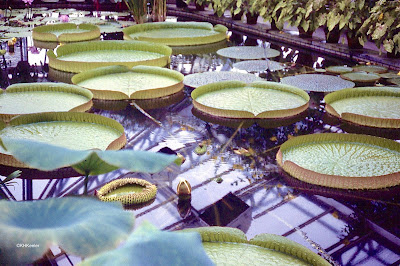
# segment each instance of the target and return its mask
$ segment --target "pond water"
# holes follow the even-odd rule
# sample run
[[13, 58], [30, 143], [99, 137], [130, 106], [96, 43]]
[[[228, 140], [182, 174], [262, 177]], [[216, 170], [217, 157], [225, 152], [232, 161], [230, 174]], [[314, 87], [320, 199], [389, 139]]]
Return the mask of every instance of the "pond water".
[[[136, 107], [124, 102], [118, 105], [97, 101], [89, 112], [113, 118], [124, 126], [127, 139], [126, 149], [158, 151], [166, 147], [184, 156], [185, 162], [179, 167], [174, 165], [157, 174], [131, 173], [121, 170], [89, 178], [89, 194], [93, 194], [106, 183], [116, 178], [125, 177], [143, 178], [158, 186], [157, 198], [146, 206], [133, 206], [131, 210], [136, 214], [138, 224], [146, 220], [163, 230], [174, 230], [191, 227], [218, 225], [236, 227], [244, 231], [249, 239], [261, 233], [271, 233], [285, 236], [317, 252], [338, 265], [394, 265], [400, 261], [399, 197], [396, 190], [360, 191], [334, 190], [307, 185], [284, 174], [276, 164], [276, 154], [281, 144], [294, 136], [330, 132], [344, 133], [339, 125], [324, 123], [323, 92], [311, 92], [311, 105], [305, 116], [297, 122], [277, 127], [250, 125], [246, 128], [237, 125], [229, 127], [202, 120], [193, 113], [190, 95], [192, 88], [185, 87], [183, 93], [161, 102], [135, 102]], [[19, 39], [14, 54], [6, 54], [7, 65], [2, 65], [1, 88], [5, 88], [10, 84], [25, 82], [65, 81], [72, 75], [49, 70], [45, 53], [46, 49], [34, 47], [30, 37]], [[358, 62], [332, 57], [271, 41], [270, 47], [282, 52], [274, 61], [283, 63], [286, 69], [274, 71], [265, 70], [254, 74], [271, 81], [279, 81], [283, 77], [300, 73], [317, 73], [326, 67], [334, 65], [354, 65]], [[83, 177], [26, 181], [18, 179], [16, 184], [2, 190], [16, 200], [38, 199], [83, 194]], [[185, 74], [213, 71], [239, 71], [232, 66], [239, 61], [218, 56], [214, 50], [206, 53], [173, 54], [169, 68]], [[269, 41], [231, 31], [228, 46], [241, 45], [263, 47]], [[178, 183], [183, 177], [192, 185], [191, 199], [179, 199], [176, 193]], [[122, 39], [122, 33], [103, 34], [102, 39]], [[59, 263], [67, 257], [73, 262], [80, 260], [65, 254], [59, 258]], [[201, 145], [207, 149], [200, 154], [196, 149]], [[2, 42], [2, 49], [6, 49], [6, 43]]]

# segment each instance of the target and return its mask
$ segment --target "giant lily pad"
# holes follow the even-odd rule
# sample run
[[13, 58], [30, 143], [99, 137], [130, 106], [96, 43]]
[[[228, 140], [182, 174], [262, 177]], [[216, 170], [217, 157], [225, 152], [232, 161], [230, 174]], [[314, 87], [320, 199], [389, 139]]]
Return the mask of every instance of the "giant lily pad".
[[199, 232], [202, 239], [204, 249], [213, 262], [217, 265], [321, 265], [331, 265], [329, 262], [305, 247], [284, 237], [270, 234], [262, 234], [258, 235], [251, 240], [247, 240], [246, 235], [240, 230], [235, 228], [211, 226], [207, 227], [194, 228], [182, 230], [182, 232]]
[[240, 81], [247, 83], [258, 81], [264, 80], [253, 74], [228, 71], [221, 71], [219, 72], [205, 72], [186, 75], [183, 82], [185, 86], [196, 88], [200, 86], [205, 85], [216, 82], [233, 80]]
[[123, 178], [121, 179], [113, 180], [102, 187], [97, 191], [97, 195], [100, 200], [105, 201], [119, 201], [126, 205], [138, 204], [143, 203], [150, 201], [155, 198], [157, 191], [157, 187], [149, 182], [143, 179], [133, 178]]
[[[31, 140], [47, 143], [76, 150], [83, 150], [98, 149], [102, 150], [111, 149], [116, 150], [121, 148], [126, 144], [126, 139], [122, 125], [115, 120], [98, 115], [86, 113], [64, 112], [49, 112], [45, 113], [22, 115], [12, 118], [8, 126], [2, 128], [0, 132], [0, 137]], [[9, 153], [3, 151], [0, 154], [0, 160], [1, 164], [17, 167], [28, 167], [24, 164], [14, 159]]]
[[252, 118], [265, 119], [278, 118], [296, 115], [302, 112], [308, 108], [309, 95], [302, 90], [292, 86], [284, 85], [274, 82], [256, 82], [248, 84], [238, 81], [227, 81], [214, 83], [196, 88], [191, 95], [193, 99], [193, 107], [203, 112], [222, 117], [235, 118], [239, 118], [254, 119]]
[[345, 73], [340, 75], [341, 78], [354, 82], [357, 86], [371, 86], [375, 84], [380, 78], [381, 77], [377, 74], [364, 72], [348, 72], [350, 73]]
[[233, 46], [235, 47], [231, 47], [223, 48], [217, 51], [217, 54], [221, 56], [230, 58], [246, 60], [262, 59], [276, 57], [280, 55], [280, 51], [270, 48], [266, 48], [255, 46]]
[[8, 265], [20, 265], [30, 263], [42, 257], [51, 245], [57, 245], [68, 253], [83, 257], [87, 257], [109, 249], [115, 247], [123, 241], [132, 230], [134, 222], [134, 214], [124, 211], [121, 205], [103, 202], [94, 199], [73, 197], [75, 198], [52, 198], [44, 200], [19, 202], [0, 200], [0, 210], [4, 215], [0, 215], [0, 250], [0, 261]]
[[206, 22], [157, 22], [153, 23], [149, 23], [139, 24], [128, 27], [123, 30], [124, 34], [124, 39], [129, 40], [139, 40], [165, 44], [171, 46], [177, 46], [198, 45], [219, 42], [227, 38], [226, 34], [228, 29], [225, 26], [218, 24], [214, 26], [210, 23]]
[[249, 60], [245, 61], [241, 61], [233, 64], [232, 66], [240, 70], [244, 70], [248, 72], [262, 72], [267, 70], [274, 71], [282, 70], [286, 68], [285, 65], [279, 62], [274, 61], [270, 60]]
[[358, 65], [353, 67], [353, 71], [362, 72], [374, 73], [378, 74], [385, 73], [388, 71], [388, 68], [383, 66], [375, 65]]
[[298, 87], [306, 91], [324, 92], [328, 92], [340, 90], [346, 88], [351, 88], [355, 86], [355, 82], [348, 81], [336, 76], [320, 74], [301, 74], [299, 75], [289, 76], [281, 79], [281, 83]]
[[360, 87], [354, 88], [346, 89], [328, 94], [324, 99], [326, 103], [326, 108], [327, 112], [334, 116], [353, 123], [366, 126], [385, 128], [395, 128], [400, 129], [400, 89], [392, 87]]
[[170, 60], [170, 56], [172, 52], [171, 48], [165, 45], [139, 41], [121, 41], [117, 40], [113, 41], [93, 41], [87, 42], [71, 43], [60, 46], [55, 50], [56, 55], [52, 49], [47, 52], [49, 59], [49, 67], [66, 72], [72, 72], [77, 73], [98, 67], [114, 65], [124, 65], [130, 67], [138, 65], [163, 66], [167, 65]]
[[57, 24], [52, 24], [40, 26], [33, 28], [32, 33], [32, 38], [35, 40], [45, 42], [61, 42], [59, 43], [69, 42], [86, 41], [96, 39], [100, 37], [100, 29], [96, 25], [88, 24], [81, 24], [77, 25], [73, 23], [61, 23]]
[[327, 73], [336, 74], [340, 74], [338, 75], [345, 73], [352, 72], [353, 70], [353, 68], [352, 67], [344, 66], [329, 66], [331, 67], [327, 67], [326, 70]]
[[176, 156], [153, 152], [146, 151], [124, 150], [115, 151], [111, 150], [81, 150], [71, 149], [42, 142], [23, 139], [19, 139], [3, 137], [2, 142], [7, 151], [21, 162], [30, 167], [45, 171], [52, 171], [57, 169], [71, 166], [79, 173], [83, 175], [96, 175], [103, 174], [121, 168], [134, 172], [153, 173], [159, 172], [176, 160]]
[[65, 111], [84, 112], [90, 109], [92, 105], [92, 93], [88, 90], [72, 85], [57, 83], [23, 83], [11, 85], [5, 90], [1, 91], [0, 96], [0, 103], [1, 109], [0, 114], [0, 118], [5, 121], [9, 121], [13, 117], [17, 115], [44, 112], [60, 112]]
[[141, 66], [137, 66], [130, 69], [124, 66], [109, 66], [90, 70], [77, 74], [72, 79], [72, 83], [88, 89], [92, 91], [95, 99], [110, 100], [137, 99], [149, 99], [162, 97], [176, 93], [183, 89], [183, 82], [184, 76], [180, 73], [176, 71], [159, 67]]
[[376, 189], [400, 185], [400, 143], [392, 140], [366, 135], [350, 134], [342, 134], [328, 133], [326, 134], [316, 134], [296, 137], [285, 142], [280, 148], [276, 156], [278, 164], [289, 174], [294, 177], [305, 182], [322, 186], [344, 189]]

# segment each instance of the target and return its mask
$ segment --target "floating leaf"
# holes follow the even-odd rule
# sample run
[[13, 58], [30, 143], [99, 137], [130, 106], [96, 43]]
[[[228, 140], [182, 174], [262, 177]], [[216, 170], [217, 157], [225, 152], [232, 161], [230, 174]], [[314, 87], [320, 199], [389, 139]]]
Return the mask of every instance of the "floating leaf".
[[90, 24], [84, 24], [84, 23], [77, 25], [73, 23], [59, 23], [55, 24], [52, 24], [34, 27], [32, 31], [32, 37], [34, 40], [52, 42], [69, 42], [84, 41], [96, 39], [100, 37], [100, 30], [97, 26]]
[[339, 74], [351, 72], [353, 71], [353, 69], [352, 67], [344, 66], [329, 66], [331, 67], [327, 67], [326, 70], [327, 73]]
[[216, 82], [233, 80], [240, 81], [247, 83], [250, 83], [256, 81], [261, 81], [262, 79], [253, 74], [236, 72], [228, 71], [222, 71], [218, 72], [207, 72], [191, 74], [184, 76], [184, 85], [194, 88]]
[[280, 55], [280, 52], [277, 50], [269, 48], [258, 47], [254, 46], [235, 46], [233, 47], [229, 47], [218, 50], [217, 53], [219, 55], [225, 57], [237, 59], [248, 60], [256, 59], [269, 58], [276, 57]]
[[35, 260], [41, 258], [51, 245], [57, 245], [68, 253], [83, 257], [87, 257], [115, 247], [131, 232], [134, 222], [134, 213], [124, 211], [121, 205], [113, 203], [106, 203], [91, 198], [76, 197], [72, 198], [50, 198], [45, 200], [17, 202], [0, 200], [0, 210], [4, 215], [0, 215], [0, 251], [0, 262], [12, 265], [31, 263]]
[[380, 76], [376, 74], [372, 73], [362, 72], [348, 72], [350, 73], [345, 73], [340, 75], [341, 78], [354, 82], [358, 86], [365, 86], [374, 85], [380, 78]]
[[325, 133], [327, 134], [316, 134], [296, 137], [282, 144], [276, 156], [278, 164], [288, 173], [292, 176], [305, 182], [317, 185], [345, 189], [376, 189], [400, 185], [400, 143], [392, 140], [365, 135]]
[[91, 265], [172, 265], [176, 266], [193, 265], [203, 266], [214, 265], [207, 255], [202, 247], [201, 239], [198, 233], [194, 232], [176, 232], [160, 231], [148, 223], [144, 223], [131, 234], [126, 242], [118, 249], [100, 254], [84, 260], [80, 265], [82, 266]]
[[299, 75], [289, 76], [281, 79], [281, 83], [291, 85], [302, 89], [306, 91], [326, 92], [339, 90], [341, 89], [354, 87], [355, 83], [348, 81], [336, 76], [319, 74], [301, 74]]
[[388, 68], [383, 66], [374, 65], [368, 64], [370, 65], [358, 65], [353, 67], [353, 70], [358, 72], [362, 72], [362, 71], [370, 73], [374, 73], [378, 74], [385, 73], [388, 71]]
[[214, 26], [210, 23], [206, 22], [156, 22], [152, 23], [139, 24], [128, 27], [123, 30], [124, 34], [124, 39], [131, 40], [139, 40], [165, 44], [171, 46], [177, 46], [198, 45], [219, 42], [227, 38], [226, 34], [228, 29], [225, 26], [218, 24]]
[[231, 66], [240, 70], [244, 70], [248, 72], [262, 72], [267, 70], [271, 71], [275, 71], [282, 70], [286, 68], [285, 65], [279, 62], [268, 60], [246, 60], [248, 61], [243, 61], [235, 63]]

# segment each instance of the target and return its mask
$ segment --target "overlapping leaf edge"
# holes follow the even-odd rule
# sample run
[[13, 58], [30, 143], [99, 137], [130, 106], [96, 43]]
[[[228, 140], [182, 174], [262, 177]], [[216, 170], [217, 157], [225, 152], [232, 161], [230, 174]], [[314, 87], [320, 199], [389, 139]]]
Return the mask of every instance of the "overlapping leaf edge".
[[400, 89], [392, 87], [359, 87], [355, 88], [350, 88], [330, 93], [323, 98], [326, 104], [325, 108], [328, 113], [334, 116], [342, 119], [359, 125], [366, 126], [382, 128], [391, 128], [400, 129], [400, 119], [384, 118], [380, 118], [352, 113], [348, 113], [348, 112], [340, 114], [332, 107], [332, 103], [336, 101], [348, 98], [354, 98], [372, 96], [400, 97]]
[[276, 155], [276, 159], [279, 166], [286, 172], [293, 177], [305, 182], [317, 185], [335, 188], [346, 189], [377, 189], [395, 186], [400, 184], [400, 172], [385, 175], [368, 177], [348, 177], [331, 174], [333, 175], [324, 174], [303, 168], [293, 162], [286, 160], [288, 161], [283, 162], [283, 153], [288, 150], [296, 148], [296, 146], [303, 146], [309, 144], [328, 142], [335, 141], [333, 142], [354, 143], [359, 143], [372, 146], [378, 146], [384, 149], [392, 150], [400, 153], [400, 143], [393, 140], [366, 135], [356, 134], [324, 133], [325, 134], [316, 134], [300, 136], [291, 139], [282, 144]]
[[[58, 83], [42, 82], [44, 83], [23, 83], [10, 85], [7, 89], [0, 92], [1, 93], [16, 93], [31, 92], [44, 91], [66, 93], [72, 94], [76, 94], [87, 98], [87, 102], [77, 106], [68, 111], [73, 112], [84, 112], [90, 109], [93, 105], [92, 101], [93, 95], [89, 90], [73, 85]], [[10, 121], [11, 118], [18, 114], [6, 114], [0, 113], [0, 119], [6, 122]]]
[[[172, 53], [172, 49], [165, 45], [142, 41], [132, 41], [110, 40], [105, 41], [93, 41], [70, 43], [60, 46], [55, 51], [50, 49], [47, 53], [49, 60], [49, 67], [52, 68], [63, 71], [77, 73], [99, 67], [114, 65], [124, 65], [130, 68], [139, 65], [157, 66], [164, 67], [170, 62], [170, 57]], [[100, 62], [68, 61], [60, 60], [59, 57], [70, 54], [88, 51], [97, 51], [99, 50], [136, 50], [148, 52], [157, 53], [161, 55], [159, 58], [147, 60], [137, 61], [113, 62]]]
[[[146, 180], [137, 178], [123, 178], [121, 179], [113, 180], [100, 188], [97, 192], [98, 198], [103, 201], [119, 201], [126, 205], [138, 204], [147, 202], [155, 198], [157, 191], [157, 187], [151, 183]], [[127, 194], [114, 197], [109, 197], [108, 193], [118, 188], [127, 185], [138, 185], [144, 188], [142, 191], [138, 193], [134, 192]]]
[[[53, 24], [34, 27], [32, 31], [32, 36], [34, 40], [45, 42], [58, 42], [62, 43], [65, 42], [69, 42], [86, 41], [94, 39], [99, 38], [100, 34], [100, 30], [98, 26], [88, 23], [84, 23], [77, 25], [73, 23], [59, 23], [57, 24]], [[63, 33], [57, 37], [52, 31], [61, 30], [66, 30], [68, 29], [78, 29], [85, 30], [85, 32], [69, 33]]]
[[[224, 81], [220, 82], [217, 82], [201, 86], [192, 91], [191, 96], [193, 100], [193, 106], [203, 112], [216, 116], [234, 118], [243, 118], [248, 119], [255, 118], [259, 119], [266, 118], [281, 118], [295, 115], [307, 110], [309, 103], [309, 95], [304, 91], [293, 86], [281, 84], [280, 83], [265, 81], [255, 82], [248, 84], [238, 81]], [[196, 101], [197, 98], [202, 95], [211, 92], [232, 88], [247, 87], [247, 86], [282, 91], [297, 95], [303, 98], [306, 102], [305, 104], [295, 108], [279, 110], [265, 111], [257, 115], [247, 111], [229, 110], [220, 109], [204, 105]]]
[[129, 95], [126, 94], [121, 91], [102, 90], [90, 89], [92, 92], [95, 99], [106, 100], [114, 100], [137, 99], [152, 99], [167, 96], [178, 92], [182, 90], [184, 86], [183, 83], [184, 76], [179, 72], [170, 69], [152, 66], [137, 66], [130, 68], [126, 66], [117, 65], [115, 66], [110, 66], [97, 68], [82, 72], [73, 76], [71, 80], [73, 84], [79, 85], [82, 82], [96, 77], [114, 74], [130, 72], [148, 74], [154, 75], [154, 79], [158, 76], [163, 76], [172, 78], [176, 80], [176, 84], [163, 87], [137, 91]]
[[214, 26], [210, 23], [206, 22], [156, 22], [152, 23], [148, 23], [133, 25], [129, 27], [123, 29], [124, 37], [125, 40], [133, 40], [130, 35], [134, 33], [143, 32], [158, 29], [172, 28], [177, 30], [178, 34], [180, 28], [185, 28], [202, 29], [216, 32], [217, 33], [209, 36], [202, 36], [187, 38], [182, 38], [178, 36], [169, 38], [157, 38], [141, 36], [137, 37], [138, 40], [155, 42], [165, 44], [171, 46], [185, 46], [206, 44], [218, 42], [227, 39], [227, 27], [220, 24]]
[[198, 232], [201, 236], [203, 242], [221, 242], [252, 245], [280, 252], [295, 257], [312, 265], [331, 265], [330, 263], [317, 254], [297, 243], [282, 236], [270, 234], [261, 234], [256, 236], [250, 240], [248, 240], [243, 232], [236, 228], [212, 226], [210, 227], [204, 227], [185, 229], [179, 232]]
[[[21, 115], [15, 117], [11, 119], [8, 125], [4, 124], [0, 124], [0, 130], [7, 126], [11, 127], [34, 123], [57, 121], [69, 121], [91, 123], [99, 124], [116, 130], [121, 133], [120, 137], [119, 137], [113, 141], [108, 145], [107, 150], [117, 150], [122, 148], [126, 143], [126, 138], [123, 126], [118, 122], [110, 118], [105, 117], [100, 115], [88, 113], [68, 112], [47, 112], [43, 113], [40, 113]], [[21, 162], [16, 159], [11, 155], [3, 153], [0, 153], [0, 163], [4, 165], [15, 167], [32, 168], [25, 164]]]

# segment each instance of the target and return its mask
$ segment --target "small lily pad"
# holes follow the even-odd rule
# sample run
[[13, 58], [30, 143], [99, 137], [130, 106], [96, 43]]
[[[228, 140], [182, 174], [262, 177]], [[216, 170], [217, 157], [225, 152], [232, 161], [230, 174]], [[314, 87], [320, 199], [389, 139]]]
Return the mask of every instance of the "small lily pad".
[[217, 54], [224, 57], [238, 59], [246, 60], [263, 59], [269, 58], [276, 57], [280, 55], [280, 52], [277, 50], [269, 48], [265, 48], [256, 46], [235, 46], [233, 47], [229, 47], [221, 49], [217, 51]]
[[351, 72], [353, 71], [353, 69], [352, 67], [344, 66], [329, 66], [331, 67], [327, 67], [326, 70], [327, 73], [337, 74], [341, 74]]
[[353, 71], [360, 72], [364, 71], [365, 72], [370, 73], [374, 73], [378, 74], [385, 73], [388, 71], [388, 68], [383, 66], [373, 65], [358, 65], [353, 67]]
[[94, 98], [105, 100], [143, 99], [149, 99], [167, 96], [178, 92], [183, 89], [183, 82], [184, 76], [180, 73], [176, 71], [160, 67], [142, 66], [136, 66], [131, 69], [125, 66], [110, 66], [90, 70], [82, 72], [72, 77], [72, 82], [75, 84], [93, 91]]
[[306, 91], [324, 92], [328, 92], [335, 91], [346, 88], [350, 88], [355, 86], [355, 82], [348, 81], [336, 76], [320, 74], [301, 74], [299, 75], [289, 76], [281, 79], [281, 83], [294, 86], [302, 89]]
[[276, 156], [278, 165], [285, 171], [292, 176], [305, 182], [317, 185], [345, 189], [377, 189], [399, 185], [400, 181], [400, 143], [393, 140], [366, 135], [330, 133], [323, 134], [315, 134], [296, 137], [285, 142], [280, 148]]
[[352, 72], [348, 73], [345, 73], [340, 75], [341, 78], [354, 82], [357, 86], [363, 86], [374, 85], [380, 78], [381, 77], [377, 74], [364, 72]]
[[253, 74], [248, 73], [244, 73], [229, 71], [222, 71], [218, 72], [205, 72], [186, 75], [183, 82], [185, 86], [196, 88], [200, 86], [205, 85], [216, 82], [225, 81], [229, 81], [233, 80], [245, 82], [246, 83], [250, 83], [256, 81], [262, 81], [262, 79]]
[[157, 191], [157, 187], [149, 182], [143, 179], [133, 178], [124, 178], [111, 181], [102, 187], [97, 191], [97, 195], [100, 200], [105, 201], [119, 201], [126, 205], [139, 204], [148, 202], [155, 198]]
[[268, 60], [246, 60], [248, 61], [243, 61], [235, 63], [232, 66], [237, 69], [242, 70], [244, 70], [248, 72], [262, 72], [267, 70], [274, 71], [282, 70], [286, 68], [285, 65], [279, 62]]

